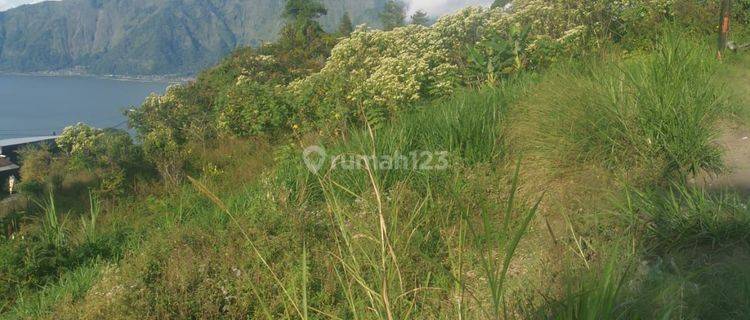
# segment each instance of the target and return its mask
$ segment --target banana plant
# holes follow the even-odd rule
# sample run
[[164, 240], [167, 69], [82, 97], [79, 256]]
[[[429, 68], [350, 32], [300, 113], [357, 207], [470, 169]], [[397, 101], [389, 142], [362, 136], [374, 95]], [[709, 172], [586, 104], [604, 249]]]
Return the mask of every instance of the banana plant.
[[493, 84], [502, 76], [511, 74], [525, 68], [527, 63], [526, 50], [529, 44], [530, 26], [525, 26], [515, 25], [503, 33], [493, 33], [484, 40], [472, 46], [467, 47], [470, 70], [475, 74], [480, 82], [485, 79], [488, 83]]

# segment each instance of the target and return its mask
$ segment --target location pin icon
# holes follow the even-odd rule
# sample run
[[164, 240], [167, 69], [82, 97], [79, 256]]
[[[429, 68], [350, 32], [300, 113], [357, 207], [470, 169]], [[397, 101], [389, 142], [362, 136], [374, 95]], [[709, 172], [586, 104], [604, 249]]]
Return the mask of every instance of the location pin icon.
[[307, 148], [303, 151], [303, 160], [308, 169], [313, 173], [318, 173], [323, 166], [327, 156], [325, 149], [319, 146], [315, 145]]

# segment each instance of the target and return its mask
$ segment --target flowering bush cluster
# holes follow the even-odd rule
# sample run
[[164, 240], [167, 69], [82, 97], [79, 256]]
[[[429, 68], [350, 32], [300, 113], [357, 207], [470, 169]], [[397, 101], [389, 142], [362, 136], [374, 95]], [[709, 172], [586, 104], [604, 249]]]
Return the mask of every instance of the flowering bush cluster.
[[[557, 42], [561, 45], [575, 44], [584, 28], [572, 18], [554, 15], [562, 9], [563, 5], [549, 5], [549, 1], [526, 1], [516, 10], [508, 12], [501, 9], [467, 8], [457, 13], [441, 18], [432, 28], [412, 25], [389, 31], [368, 30], [362, 26], [335, 47], [325, 66], [320, 72], [289, 84], [289, 90], [294, 100], [292, 104], [300, 107], [297, 121], [318, 120], [339, 122], [359, 119], [377, 123], [392, 114], [426, 99], [450, 94], [456, 86], [469, 83], [474, 79], [469, 63], [467, 48], [495, 39], [498, 32], [512, 39], [518, 25], [531, 25], [531, 43], [513, 45], [513, 66], [518, 69], [528, 66], [526, 51], [538, 50], [543, 42]], [[525, 61], [516, 61], [522, 55]], [[507, 52], [497, 52], [503, 56]]]
[[300, 38], [283, 32], [280, 43], [239, 50], [222, 63], [199, 76], [197, 82], [170, 89], [165, 96], [149, 98], [140, 109], [130, 114], [131, 122], [141, 135], [147, 154], [159, 161], [182, 155], [179, 148], [187, 142], [205, 139], [224, 134], [241, 137], [276, 134], [285, 130], [304, 131], [324, 129], [329, 132], [344, 130], [348, 125], [366, 122], [374, 127], [400, 112], [426, 100], [451, 94], [456, 87], [494, 82], [522, 70], [542, 67], [566, 56], [584, 54], [614, 41], [636, 49], [650, 43], [648, 39], [657, 37], [661, 25], [668, 21], [682, 22], [689, 26], [709, 26], [707, 10], [712, 4], [693, 0], [518, 0], [510, 7], [489, 9], [474, 6], [441, 18], [432, 26], [409, 25], [389, 31], [371, 30], [362, 25], [335, 45], [332, 36], [314, 32]]
[[35, 192], [42, 190], [44, 186], [54, 189], [58, 189], [63, 185], [83, 184], [99, 195], [108, 196], [116, 195], [124, 191], [130, 179], [149, 171], [142, 157], [141, 149], [133, 143], [131, 136], [125, 131], [114, 129], [99, 129], [82, 124], [78, 124], [64, 129], [61, 135], [56, 141], [60, 154], [55, 153], [49, 146], [32, 147], [22, 151], [22, 157], [24, 164], [21, 174], [27, 191]]
[[[415, 25], [411, 25], [391, 31], [368, 31], [363, 26], [354, 31], [349, 38], [343, 39], [333, 50], [331, 56], [323, 69], [318, 73], [291, 83], [288, 88], [294, 99], [295, 105], [302, 106], [302, 119], [329, 119], [338, 120], [359, 114], [369, 115], [394, 113], [427, 97], [440, 96], [450, 93], [455, 84], [456, 65], [450, 63], [448, 53], [440, 38], [436, 36], [433, 29]], [[325, 89], [319, 90], [322, 85]]]
[[502, 75], [545, 65], [564, 55], [578, 54], [612, 39], [616, 33], [620, 37], [630, 28], [637, 28], [644, 20], [656, 21], [673, 16], [672, 8], [677, 0], [620, 0], [616, 1], [590, 0], [583, 1], [561, 0], [526, 0], [514, 2], [514, 7], [510, 9], [471, 7], [440, 19], [432, 27], [408, 26], [389, 31], [368, 30], [362, 26], [335, 46], [324, 68], [319, 72], [291, 83], [288, 87], [293, 99], [292, 105], [299, 107], [297, 121], [302, 122], [306, 120], [345, 121], [361, 116], [366, 120], [378, 119], [413, 105], [424, 99], [450, 94], [455, 86], [470, 84], [478, 79], [492, 79]]
[[177, 183], [181, 178], [182, 168], [190, 153], [189, 149], [184, 146], [190, 142], [199, 143], [206, 138], [214, 135], [214, 119], [210, 107], [196, 103], [191, 98], [192, 86], [170, 86], [164, 95], [153, 95], [147, 98], [141, 107], [127, 113], [131, 126], [136, 130], [142, 143], [142, 147], [147, 159], [155, 165], [164, 180], [169, 183]]

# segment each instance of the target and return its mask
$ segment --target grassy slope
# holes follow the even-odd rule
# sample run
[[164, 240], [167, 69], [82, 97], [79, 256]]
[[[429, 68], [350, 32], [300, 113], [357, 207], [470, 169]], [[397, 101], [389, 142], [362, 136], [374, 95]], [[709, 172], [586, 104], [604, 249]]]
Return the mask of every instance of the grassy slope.
[[[95, 241], [84, 237], [77, 220], [69, 217], [69, 247], [86, 249], [92, 242], [122, 248], [122, 253], [91, 258], [85, 263], [60, 270], [62, 276], [42, 283], [43, 289], [27, 289], [4, 316], [10, 318], [216, 318], [274, 317], [407, 318], [440, 318], [549, 317], [565, 318], [658, 317], [716, 318], [749, 315], [750, 275], [743, 267], [750, 259], [746, 236], [750, 227], [747, 208], [742, 200], [729, 196], [711, 195], [666, 182], [673, 179], [664, 168], [688, 168], [697, 162], [708, 169], [715, 165], [710, 140], [716, 118], [727, 118], [729, 110], [705, 107], [711, 89], [702, 70], [690, 70], [692, 77], [664, 67], [656, 55], [628, 57], [620, 68], [611, 68], [611, 59], [588, 67], [572, 64], [547, 73], [519, 78], [496, 88], [463, 91], [453, 97], [426, 105], [371, 134], [366, 130], [350, 132], [345, 141], [311, 138], [304, 143], [271, 147], [258, 143], [228, 142], [219, 149], [197, 154], [205, 165], [201, 180], [167, 194], [138, 197], [128, 204], [108, 208], [98, 224]], [[425, 150], [451, 151], [448, 170], [335, 171], [321, 177], [310, 174], [299, 162], [300, 145], [323, 144], [333, 154], [391, 154]], [[672, 88], [659, 87], [659, 82], [626, 83], [620, 70], [630, 70], [634, 77], [671, 70]], [[673, 99], [665, 107], [680, 107], [697, 113], [654, 114], [646, 102]], [[508, 258], [527, 218], [533, 219], [512, 260]], [[696, 124], [684, 131], [682, 115], [701, 113]], [[518, 192], [514, 188], [516, 160], [522, 159]], [[3, 250], [13, 251], [20, 241], [2, 244]], [[705, 67], [699, 53], [692, 67]], [[540, 210], [531, 209], [544, 192]], [[602, 126], [592, 126], [592, 121], [606, 121]], [[603, 113], [593, 107], [613, 108]], [[660, 123], [679, 123], [661, 128]], [[628, 131], [633, 127], [653, 129]]]

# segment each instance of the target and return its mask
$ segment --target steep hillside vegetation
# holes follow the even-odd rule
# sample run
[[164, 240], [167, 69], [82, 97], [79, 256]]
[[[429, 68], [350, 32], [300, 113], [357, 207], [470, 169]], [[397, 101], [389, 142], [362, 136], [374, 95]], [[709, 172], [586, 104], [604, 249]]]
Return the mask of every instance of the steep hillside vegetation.
[[[256, 46], [275, 39], [284, 22], [280, 14], [285, 1], [273, 0], [97, 0], [67, 0], [40, 3], [0, 12], [0, 71], [27, 72], [78, 68], [80, 71], [98, 74], [139, 75], [170, 74], [191, 74], [216, 62], [227, 53], [240, 46]], [[376, 26], [385, 0], [323, 0], [329, 13], [321, 18], [322, 25], [329, 31], [334, 31], [347, 11], [355, 24], [364, 23]]]
[[733, 190], [703, 190], [690, 181], [724, 171], [723, 149], [715, 142], [725, 124], [747, 125], [744, 85], [726, 85], [732, 79], [746, 80], [747, 61], [728, 51], [722, 64], [715, 59], [715, 5], [701, 1], [592, 1], [581, 7], [579, 1], [524, 0], [509, 11], [470, 8], [442, 19], [431, 27], [407, 26], [388, 31], [356, 30], [327, 52], [332, 40], [313, 21], [321, 9], [311, 1], [297, 1], [290, 20], [276, 44], [238, 51], [191, 82], [149, 99], [128, 114], [142, 144], [134, 144], [126, 132], [94, 129], [84, 125], [67, 128], [58, 142], [59, 154], [43, 149], [25, 150], [21, 190], [32, 202], [29, 212], [16, 212], [0, 218], [0, 223], [16, 232], [0, 240], [0, 315], [7, 318], [50, 319], [319, 319], [741, 319], [750, 316], [750, 211], [747, 200]]

